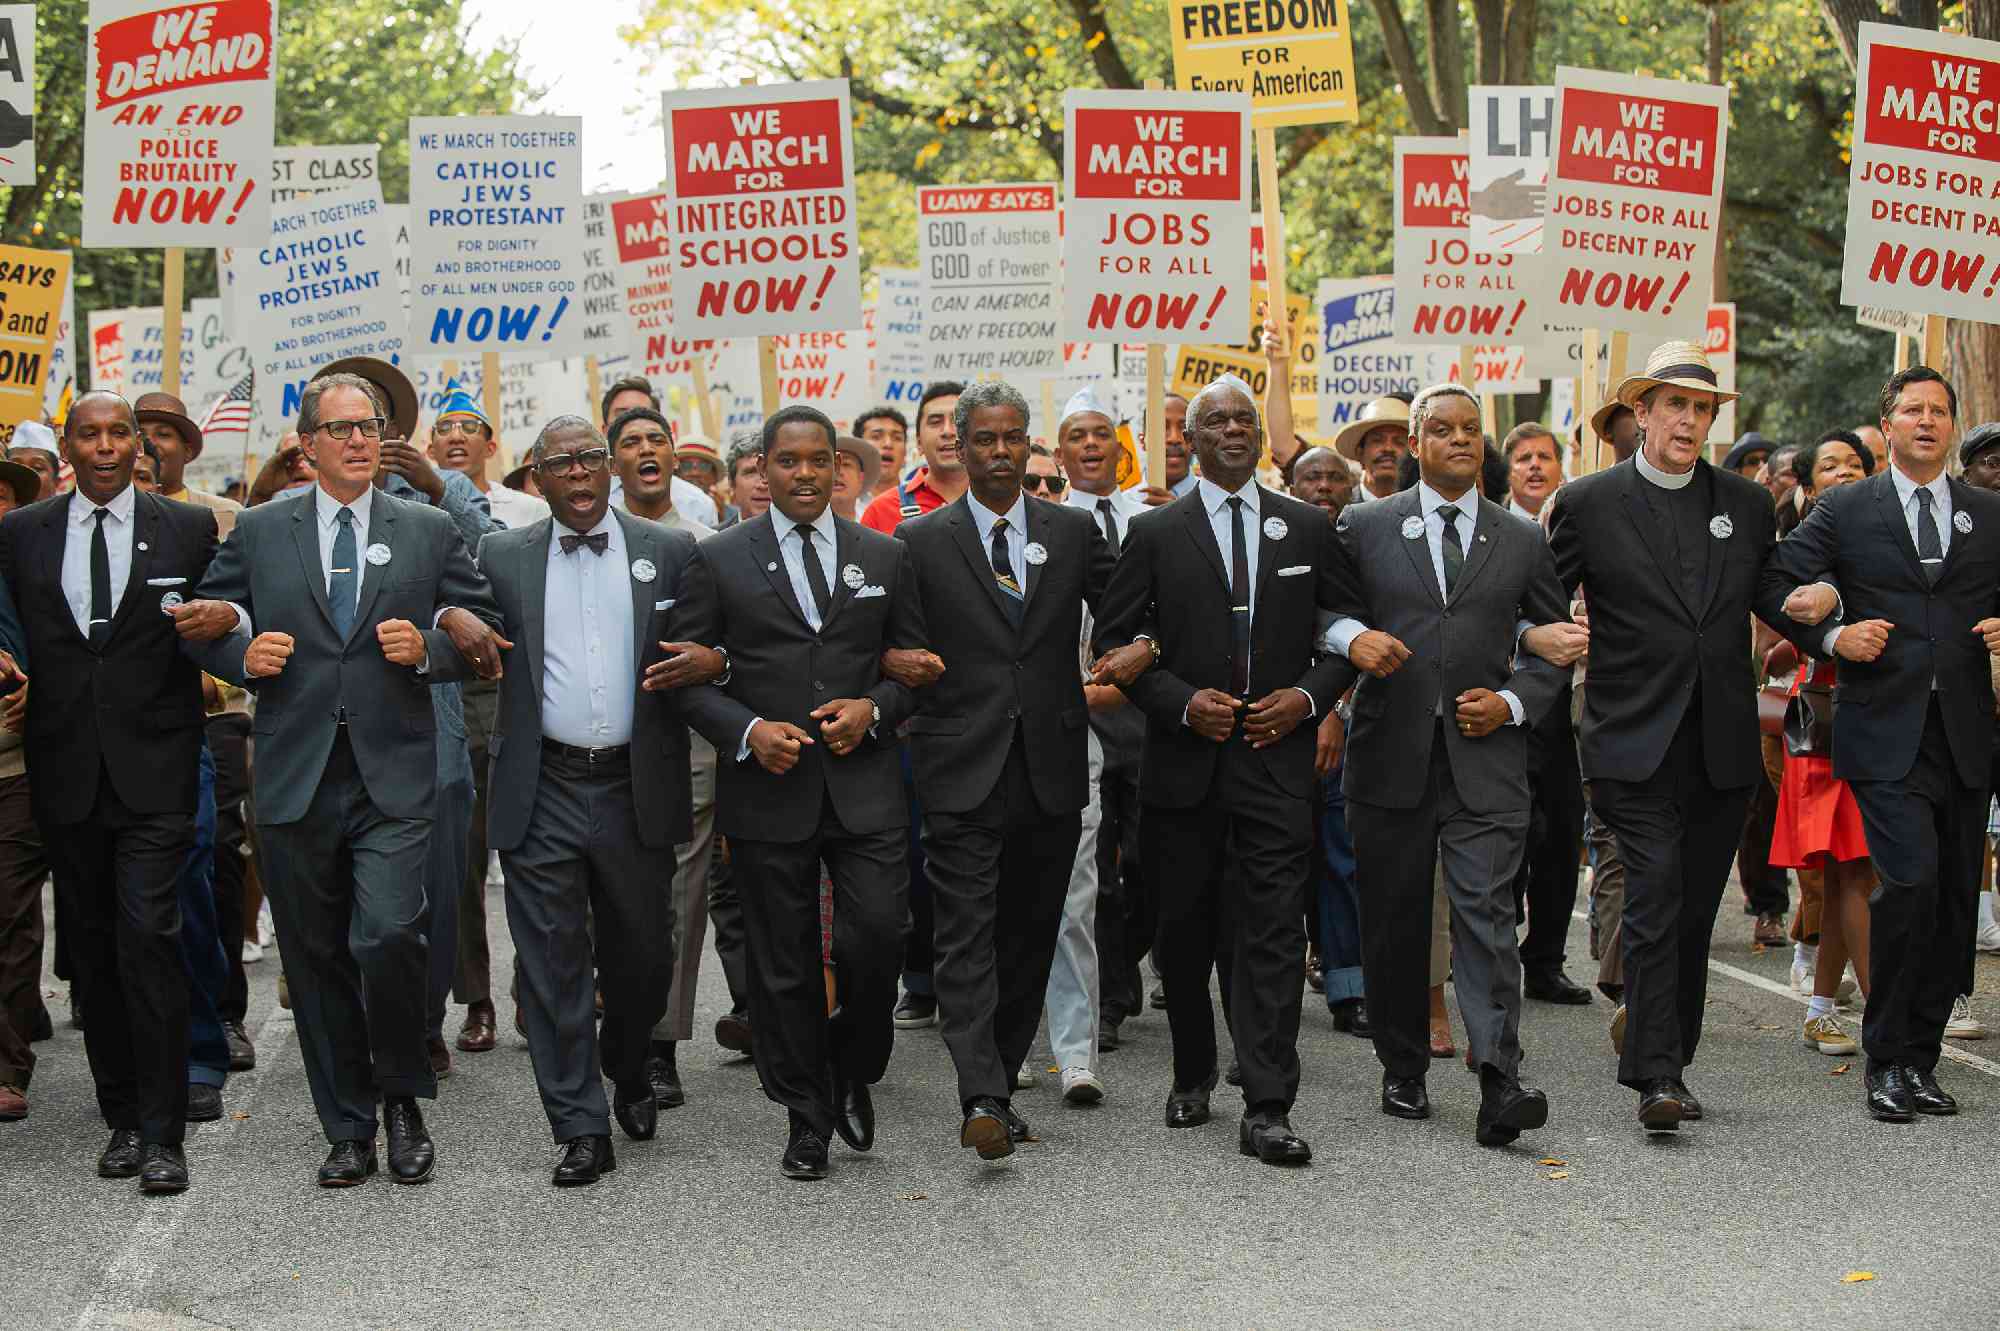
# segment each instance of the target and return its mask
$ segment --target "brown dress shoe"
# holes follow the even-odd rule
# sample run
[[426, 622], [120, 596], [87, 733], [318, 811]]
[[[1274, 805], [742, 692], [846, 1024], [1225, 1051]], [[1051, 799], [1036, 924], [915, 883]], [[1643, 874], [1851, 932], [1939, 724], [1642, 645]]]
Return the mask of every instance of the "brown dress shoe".
[[493, 1004], [489, 1001], [476, 1001], [468, 1006], [464, 1022], [455, 1042], [458, 1049], [469, 1053], [490, 1051], [496, 1047], [496, 1016]]
[[1753, 943], [1767, 947], [1780, 947], [1790, 942], [1784, 912], [1763, 912], [1757, 916], [1753, 928]]
[[28, 1103], [24, 1093], [19, 1089], [10, 1085], [0, 1085], [0, 1119], [9, 1121], [24, 1119], [28, 1113]]

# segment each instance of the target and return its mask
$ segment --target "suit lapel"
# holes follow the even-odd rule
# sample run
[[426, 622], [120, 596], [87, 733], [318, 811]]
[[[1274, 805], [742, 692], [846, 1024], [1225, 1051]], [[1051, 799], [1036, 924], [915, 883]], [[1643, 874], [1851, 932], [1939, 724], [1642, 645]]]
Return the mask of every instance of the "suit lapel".
[[[371, 497], [367, 540], [356, 553], [362, 560], [362, 580], [355, 618], [350, 629], [349, 639], [369, 620], [374, 602], [389, 573], [396, 552], [395, 531], [397, 501], [378, 488]], [[388, 548], [391, 559], [378, 564], [367, 558], [367, 551], [378, 544]]]
[[[1045, 552], [1052, 533], [1049, 511], [1054, 505], [1045, 508], [1030, 499], [1025, 501], [1027, 546], [1041, 545]], [[1025, 626], [1027, 612], [1032, 610], [1036, 591], [1043, 579], [1043, 566], [1027, 558], [1024, 546], [1023, 568], [1020, 572], [1024, 596], [1024, 609], [1023, 622]]]
[[1006, 594], [1001, 589], [987, 553], [983, 550], [977, 534], [977, 523], [970, 511], [968, 495], [952, 504], [947, 521], [955, 543], [971, 568], [975, 585], [984, 585], [988, 598], [1011, 631], [1014, 626], [1003, 599]]
[[[1419, 491], [1414, 487], [1381, 502], [1397, 506], [1393, 510], [1398, 516], [1396, 536], [1420, 583], [1434, 603], [1442, 607], [1443, 601], [1437, 572], [1431, 556], [1427, 521], [1423, 516]], [[1403, 535], [1402, 527], [1412, 517], [1416, 517], [1422, 529], [1414, 539]]]
[[[616, 519], [622, 528], [629, 558], [626, 576], [631, 591], [633, 614], [634, 669], [639, 672], [649, 646], [653, 611], [652, 603], [660, 583], [660, 552], [656, 533], [622, 513], [616, 513]], [[645, 559], [655, 570], [654, 581], [642, 582], [630, 573], [630, 564]]]
[[1256, 516], [1258, 548], [1258, 571], [1252, 607], [1261, 604], [1267, 586], [1281, 560], [1281, 541], [1289, 536], [1288, 525], [1284, 538], [1273, 538], [1264, 528], [1265, 523], [1274, 517], [1283, 520], [1277, 512], [1278, 507], [1275, 497], [1258, 485], [1257, 490], [1258, 508]]
[[1970, 521], [1967, 497], [1971, 490], [1965, 483], [1955, 478], [1947, 478], [1947, 485], [1953, 508], [1953, 529], [1945, 553], [1945, 560], [1940, 573], [1939, 581], [1950, 575], [1958, 563], [1959, 552], [1968, 542], [1973, 533], [1969, 531], [1960, 531], [1956, 526], [1960, 515], [1965, 513]]
[[1663, 583], [1692, 619], [1696, 619], [1696, 608], [1689, 603], [1681, 587], [1680, 570], [1669, 566], [1665, 558], [1666, 545], [1661, 526], [1638, 487], [1646, 483], [1640, 475], [1635, 463], [1622, 464], [1628, 469], [1619, 499], [1642, 544], [1657, 566]]
[[[110, 635], [115, 636], [121, 629], [148, 588], [147, 582], [160, 538], [159, 502], [150, 495], [135, 490], [132, 517], [132, 545], [124, 594], [113, 614]], [[182, 592], [185, 597], [191, 589]]]
[[317, 491], [295, 498], [292, 516], [294, 543], [300, 560], [304, 577], [312, 598], [331, 629], [332, 619], [326, 589], [326, 579], [318, 544]]
[[79, 502], [73, 492], [60, 504], [52, 505], [45, 513], [42, 523], [43, 532], [42, 551], [44, 586], [52, 589], [56, 617], [79, 642], [87, 642], [87, 638], [77, 629], [74, 612], [68, 601], [62, 580], [62, 570], [71, 505]]
[[1175, 502], [1183, 507], [1183, 519], [1190, 529], [1190, 535], [1195, 545], [1206, 557], [1221, 584], [1226, 599], [1231, 592], [1229, 572], [1214, 534], [1203, 492], [1198, 488], [1187, 497]]
[[[1696, 478], [1691, 484], [1704, 487], [1711, 498], [1712, 512], [1708, 534], [1711, 545], [1705, 564], [1705, 574], [1702, 601], [1698, 609], [1697, 624], [1705, 620], [1718, 592], [1724, 565], [1726, 561], [1727, 539], [1716, 540], [1713, 528], [1714, 517], [1721, 514], [1723, 503], [1721, 488], [1715, 484], [1713, 476], [1704, 473], [1709, 466], [1706, 460], [1697, 459]], [[1733, 536], [1734, 515], [1730, 515]]]
[[746, 536], [752, 546], [752, 555], [784, 605], [797, 617], [800, 623], [810, 631], [810, 625], [797, 599], [783, 558], [779, 550], [776, 529], [768, 512], [746, 525]]
[[1493, 543], [1490, 537], [1497, 522], [1486, 511], [1486, 503], [1474, 492], [1467, 492], [1471, 500], [1470, 531], [1466, 538], [1465, 557], [1458, 581], [1452, 591], [1450, 602], [1457, 603], [1487, 564]]
[[516, 585], [521, 589], [525, 646], [534, 695], [538, 699], [542, 692], [545, 643], [548, 548], [553, 517], [538, 520], [525, 530], [525, 536], [516, 549], [518, 576]]
[[833, 566], [826, 570], [830, 591], [828, 608], [822, 620], [823, 635], [853, 596], [857, 588], [849, 586], [843, 571], [849, 564], [859, 567], [858, 556], [859, 539], [855, 525], [834, 517], [836, 556]]
[[1896, 546], [1901, 550], [1918, 578], [1924, 577], [1921, 563], [1913, 541], [1893, 479], [1885, 469], [1878, 479], [1872, 478], [1862, 484], [1874, 484], [1877, 516], [1883, 522]]

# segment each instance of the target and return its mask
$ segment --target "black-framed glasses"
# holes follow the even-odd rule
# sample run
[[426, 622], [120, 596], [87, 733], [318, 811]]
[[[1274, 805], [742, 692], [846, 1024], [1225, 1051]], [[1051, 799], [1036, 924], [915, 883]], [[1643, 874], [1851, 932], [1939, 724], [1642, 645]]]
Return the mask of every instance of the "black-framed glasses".
[[610, 454], [607, 448], [595, 447], [570, 453], [546, 456], [537, 461], [536, 468], [541, 474], [551, 477], [557, 477], [567, 474], [579, 463], [587, 473], [604, 469], [608, 465]]
[[346, 443], [358, 429], [365, 438], [378, 441], [382, 436], [386, 422], [380, 416], [353, 420], [320, 421], [314, 429], [325, 432], [336, 443]]
[[1052, 495], [1059, 495], [1065, 490], [1067, 483], [1065, 478], [1059, 475], [1030, 473], [1024, 476], [1022, 482], [1024, 490], [1031, 493], [1045, 489]]

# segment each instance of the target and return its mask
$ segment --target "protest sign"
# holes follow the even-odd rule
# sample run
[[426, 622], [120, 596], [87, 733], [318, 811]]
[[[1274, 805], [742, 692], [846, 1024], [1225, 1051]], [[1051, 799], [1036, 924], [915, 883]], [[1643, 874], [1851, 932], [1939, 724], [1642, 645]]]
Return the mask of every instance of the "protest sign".
[[1071, 90], [1065, 96], [1064, 336], [1081, 341], [1207, 342], [1243, 326], [1249, 311], [1249, 250], [1241, 241], [1249, 224], [1249, 104], [1243, 93]]
[[68, 405], [77, 390], [77, 362], [74, 319], [75, 277], [73, 255], [68, 251], [58, 251], [70, 265], [64, 281], [58, 322], [43, 394], [43, 415], [51, 420], [60, 421], [66, 416]]
[[1398, 137], [1394, 144], [1395, 219], [1396, 341], [1408, 344], [1466, 344], [1516, 341], [1527, 330], [1527, 302], [1517, 285], [1512, 255], [1481, 252], [1471, 247], [1467, 155], [1463, 141], [1456, 138]]
[[[165, 356], [162, 308], [156, 306], [91, 311], [88, 324], [91, 364], [90, 388], [108, 390], [134, 400], [143, 393], [162, 391]], [[197, 396], [203, 387], [198, 378], [196, 352], [191, 340], [183, 337], [180, 348], [180, 393], [184, 400]], [[183, 326], [189, 322], [184, 311]]]
[[1322, 324], [1318, 360], [1318, 433], [1329, 436], [1354, 419], [1368, 402], [1392, 392], [1412, 393], [1449, 375], [1457, 357], [1451, 352], [1397, 343], [1394, 339], [1396, 292], [1392, 277], [1370, 277], [1354, 279], [1322, 279], [1315, 294]]
[[713, 339], [695, 340], [677, 336], [674, 318], [671, 220], [671, 199], [662, 192], [617, 197], [610, 203], [611, 235], [623, 308], [626, 343], [637, 362], [632, 371], [650, 379], [659, 390], [674, 387], [692, 393], [695, 387], [694, 367], [697, 359], [713, 353]]
[[988, 376], [1036, 380], [1061, 373], [1062, 356], [1058, 326], [1062, 259], [1055, 184], [988, 184], [966, 186], [919, 187], [917, 194], [919, 269], [923, 283], [922, 326], [930, 378], [969, 381]]
[[371, 143], [335, 145], [287, 145], [275, 147], [272, 152], [271, 200], [275, 204], [299, 198], [363, 186], [379, 181], [379, 145]]
[[[1726, 391], [1735, 391], [1737, 368], [1737, 334], [1736, 305], [1732, 303], [1716, 303], [1709, 306], [1704, 344], [1709, 361], [1716, 374], [1719, 388]], [[1730, 401], [1720, 405], [1712, 421], [1709, 439], [1726, 446], [1734, 441], [1736, 434], [1736, 402]]]
[[581, 354], [598, 358], [600, 363], [625, 355], [630, 341], [625, 312], [625, 289], [620, 275], [618, 249], [613, 228], [612, 205], [621, 195], [602, 193], [587, 197], [582, 204], [584, 235], [582, 258], [584, 271], [581, 310], [584, 319]]
[[1856, 323], [1860, 326], [1921, 339], [1925, 334], [1926, 316], [1919, 313], [1872, 305], [1861, 305], [1856, 308]]
[[691, 337], [718, 338], [857, 329], [860, 325], [860, 267], [855, 215], [848, 83], [846, 79], [663, 94], [673, 252], [672, 281], [677, 330]]
[[512, 117], [417, 117], [410, 120], [412, 316], [407, 339], [413, 353], [468, 358], [491, 350], [540, 360], [581, 354], [583, 258], [580, 117], [516, 116]]
[[1474, 86], [1469, 89], [1469, 198], [1472, 246], [1476, 251], [1536, 255], [1542, 248], [1546, 195], [1550, 166], [1555, 93], [1553, 86]]
[[34, 60], [36, 36], [34, 5], [0, 5], [0, 185], [32, 185], [36, 180], [34, 128], [35, 98]]
[[862, 332], [858, 329], [776, 336], [772, 339], [777, 364], [779, 397], [784, 405], [804, 404], [822, 410], [842, 431], [868, 403], [868, 376], [866, 347]]
[[261, 241], [269, 216], [274, 111], [276, 14], [274, 0], [226, 0], [163, 6], [156, 0], [91, 0], [86, 58], [83, 232], [86, 247], [210, 246]]
[[1171, 0], [1170, 17], [1175, 83], [1188, 92], [1241, 92], [1251, 96], [1255, 128], [1327, 122], [1355, 122], [1358, 117], [1354, 89], [1354, 64], [1347, 0]]
[[877, 268], [876, 345], [872, 373], [873, 395], [882, 402], [911, 409], [915, 406], [928, 379], [927, 352], [923, 329], [923, 282], [918, 270]]
[[1727, 138], [1727, 88], [1567, 68], [1558, 69], [1555, 148], [1551, 170], [1537, 317], [1542, 324], [1620, 330], [1655, 338], [1698, 335], [1711, 293]]
[[58, 335], [71, 263], [69, 253], [0, 245], [0, 427], [10, 434], [13, 426], [26, 419], [41, 419], [47, 380]]
[[404, 328], [398, 321], [388, 214], [374, 182], [363, 187], [298, 199], [273, 207], [271, 241], [256, 250], [239, 246], [236, 257], [242, 308], [246, 311], [247, 344], [253, 349], [258, 414], [269, 430], [280, 432], [297, 415], [300, 395], [315, 369], [335, 359], [364, 354], [395, 362], [404, 347]]
[[2000, 226], [1986, 202], [2000, 196], [2000, 43], [1881, 24], [1860, 26], [1847, 222], [1840, 301], [1984, 322], [2000, 322], [1993, 300], [2000, 283]]
[[248, 347], [230, 336], [223, 314], [221, 299], [213, 297], [200, 297], [189, 301], [187, 337], [194, 354], [193, 375], [202, 392], [185, 399], [193, 410], [189, 413], [198, 420], [213, 401], [222, 396], [247, 373], [253, 370], [253, 362]]

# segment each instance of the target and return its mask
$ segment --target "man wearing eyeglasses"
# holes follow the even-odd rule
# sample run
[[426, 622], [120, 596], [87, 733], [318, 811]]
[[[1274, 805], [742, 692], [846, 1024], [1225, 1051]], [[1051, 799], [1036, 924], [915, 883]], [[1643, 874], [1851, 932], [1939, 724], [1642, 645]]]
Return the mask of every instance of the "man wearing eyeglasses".
[[486, 498], [494, 519], [509, 529], [520, 529], [549, 516], [549, 505], [543, 498], [488, 481], [487, 464], [497, 453], [498, 443], [478, 401], [455, 380], [449, 386], [446, 399], [432, 423], [428, 448], [430, 459], [440, 467], [462, 472]]
[[1038, 442], [1031, 445], [1026, 469], [1022, 476], [1022, 489], [1030, 496], [1060, 503], [1067, 484], [1058, 467], [1052, 450], [1046, 445]]
[[297, 499], [248, 509], [178, 619], [191, 653], [211, 675], [256, 689], [257, 806], [267, 892], [286, 951], [286, 968], [309, 1085], [331, 1152], [317, 1175], [322, 1187], [354, 1186], [376, 1171], [377, 1093], [387, 1122], [389, 1169], [399, 1183], [429, 1180], [436, 1155], [416, 1099], [435, 1097], [436, 1078], [426, 1046], [428, 941], [423, 928], [425, 859], [438, 790], [431, 685], [499, 672], [498, 615], [488, 587], [447, 514], [374, 489], [387, 411], [376, 387], [360, 376], [337, 372], [311, 381], [302, 394], [297, 431], [316, 468], [316, 485]]

